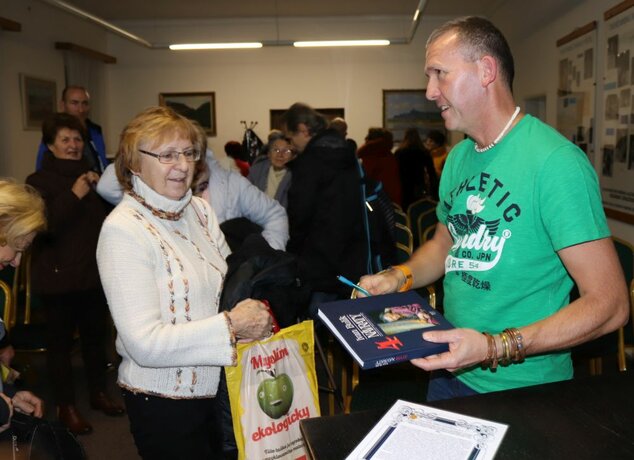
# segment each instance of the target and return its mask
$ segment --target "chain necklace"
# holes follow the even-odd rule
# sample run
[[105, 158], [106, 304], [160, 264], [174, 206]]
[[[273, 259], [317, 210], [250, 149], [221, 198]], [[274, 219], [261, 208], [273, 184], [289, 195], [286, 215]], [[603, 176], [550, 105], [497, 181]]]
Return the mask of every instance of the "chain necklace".
[[493, 142], [484, 147], [479, 147], [476, 142], [474, 146], [476, 152], [481, 153], [485, 152], [489, 150], [495, 146], [502, 138], [506, 133], [516, 118], [520, 111], [520, 107], [516, 106], [515, 110], [508, 122], [498, 136], [494, 140]]

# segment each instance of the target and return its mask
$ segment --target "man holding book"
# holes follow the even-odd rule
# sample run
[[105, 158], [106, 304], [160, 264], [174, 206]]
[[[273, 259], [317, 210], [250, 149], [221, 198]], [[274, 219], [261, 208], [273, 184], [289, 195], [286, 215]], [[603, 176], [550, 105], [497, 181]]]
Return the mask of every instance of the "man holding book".
[[[584, 153], [549, 126], [530, 116], [521, 113], [512, 96], [514, 65], [509, 46], [500, 31], [485, 18], [467, 17], [448, 22], [430, 34], [426, 52], [427, 97], [438, 104], [447, 129], [462, 131], [469, 137], [458, 144], [448, 157], [440, 184], [439, 221], [433, 238], [415, 252], [407, 263], [376, 275], [362, 277], [360, 285], [374, 295], [429, 285], [445, 275], [444, 314], [456, 329], [422, 333], [426, 341], [449, 344], [449, 352], [413, 360], [413, 364], [431, 372], [428, 400], [442, 399], [570, 379], [573, 372], [569, 348], [612, 331], [625, 324], [628, 317], [627, 290], [603, 212], [596, 174]], [[570, 304], [568, 296], [574, 281], [581, 296]]]

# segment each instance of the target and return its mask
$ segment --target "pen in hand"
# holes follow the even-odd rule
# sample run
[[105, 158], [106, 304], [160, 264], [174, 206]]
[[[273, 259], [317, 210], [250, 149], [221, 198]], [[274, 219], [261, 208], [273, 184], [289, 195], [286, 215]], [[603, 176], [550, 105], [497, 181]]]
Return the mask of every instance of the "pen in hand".
[[368, 297], [372, 296], [367, 290], [358, 285], [341, 275], [337, 275], [337, 279], [344, 284], [345, 284], [362, 293], [366, 296]]

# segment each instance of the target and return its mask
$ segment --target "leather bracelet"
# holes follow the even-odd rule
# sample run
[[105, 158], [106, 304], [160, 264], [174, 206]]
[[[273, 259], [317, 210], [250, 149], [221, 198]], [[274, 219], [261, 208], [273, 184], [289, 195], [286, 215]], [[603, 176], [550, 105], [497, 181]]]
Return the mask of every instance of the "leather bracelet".
[[408, 266], [402, 265], [391, 266], [391, 269], [397, 270], [401, 272], [405, 277], [405, 283], [400, 287], [399, 292], [407, 291], [412, 288], [413, 282], [413, 276], [412, 272]]

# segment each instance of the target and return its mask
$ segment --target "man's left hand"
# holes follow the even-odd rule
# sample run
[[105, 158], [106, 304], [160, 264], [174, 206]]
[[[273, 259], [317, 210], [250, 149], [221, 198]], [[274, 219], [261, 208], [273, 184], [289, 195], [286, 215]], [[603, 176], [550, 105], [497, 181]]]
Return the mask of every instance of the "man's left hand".
[[435, 355], [431, 355], [425, 358], [419, 358], [411, 360], [411, 364], [428, 371], [442, 369], [446, 369], [452, 371], [462, 368], [469, 367], [480, 363], [486, 359], [488, 350], [488, 345], [486, 337], [476, 330], [460, 328], [443, 331], [432, 331], [423, 333], [423, 338], [429, 342], [438, 343], [448, 343], [449, 347], [449, 351]]

